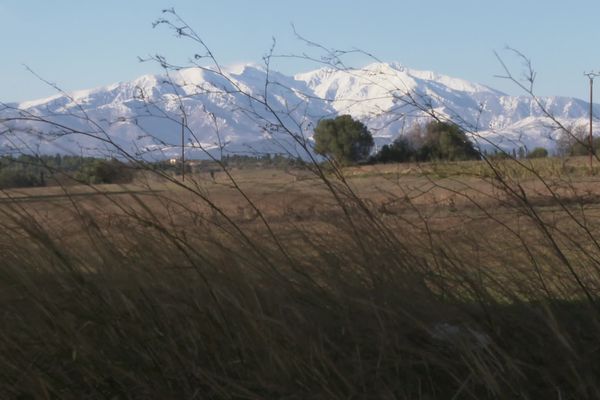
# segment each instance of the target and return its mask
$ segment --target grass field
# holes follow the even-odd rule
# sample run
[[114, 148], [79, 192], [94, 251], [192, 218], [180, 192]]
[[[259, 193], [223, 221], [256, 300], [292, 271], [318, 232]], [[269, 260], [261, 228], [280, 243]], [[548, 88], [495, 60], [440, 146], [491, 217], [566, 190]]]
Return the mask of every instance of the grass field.
[[250, 169], [187, 176], [185, 182], [141, 172], [134, 184], [57, 187], [11, 190], [0, 193], [0, 302], [0, 398], [40, 399], [165, 399], [169, 398], [288, 399], [567, 399], [600, 398], [600, 327], [598, 296], [600, 288], [600, 177], [588, 174], [583, 160], [547, 159], [518, 164], [514, 161], [362, 166], [324, 172], [313, 168], [284, 170]]

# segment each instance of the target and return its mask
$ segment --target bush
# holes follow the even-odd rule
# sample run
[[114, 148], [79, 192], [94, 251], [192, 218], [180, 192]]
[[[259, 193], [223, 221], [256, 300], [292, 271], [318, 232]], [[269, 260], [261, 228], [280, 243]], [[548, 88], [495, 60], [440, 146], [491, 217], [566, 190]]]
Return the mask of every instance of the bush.
[[458, 125], [437, 121], [433, 121], [423, 126], [417, 125], [410, 130], [406, 135], [398, 138], [390, 145], [383, 146], [381, 150], [372, 160], [375, 162], [403, 162], [411, 160], [424, 161], [432, 161], [439, 160], [454, 161], [477, 160], [481, 158], [478, 150], [476, 150], [464, 131]]
[[531, 159], [536, 158], [544, 158], [548, 156], [548, 152], [545, 148], [541, 147], [535, 147], [527, 156], [527, 158]]
[[389, 145], [384, 145], [376, 155], [372, 157], [371, 161], [377, 163], [400, 162], [406, 162], [414, 159], [415, 151], [408, 140], [402, 136], [395, 140]]
[[[589, 146], [589, 139], [584, 138], [580, 141], [576, 141], [572, 143], [569, 149], [568, 154], [571, 156], [585, 156], [589, 155], [590, 151]], [[593, 138], [593, 143], [594, 153], [596, 153], [600, 147], [600, 137], [595, 137], [597, 138]]]
[[40, 186], [44, 183], [43, 182], [40, 177], [40, 175], [35, 175], [29, 172], [22, 170], [6, 169], [2, 169], [0, 172], [0, 189], [13, 188], [18, 188]]
[[16, 158], [12, 157], [0, 157], [0, 189], [13, 188], [21, 188], [26, 187], [41, 186], [45, 184], [44, 179], [44, 170], [34, 163], [35, 159], [28, 156], [21, 156]]
[[91, 184], [123, 183], [130, 182], [133, 178], [132, 170], [126, 165], [115, 159], [108, 160], [96, 159], [87, 164], [81, 169], [77, 175], [78, 179]]
[[458, 125], [437, 121], [432, 121], [426, 125], [424, 131], [418, 131], [422, 136], [421, 140], [423, 144], [417, 152], [417, 156], [420, 161], [444, 160], [451, 161], [480, 160], [480, 153], [476, 150], [464, 131]]
[[130, 167], [115, 159], [109, 160], [98, 159], [90, 157], [51, 155], [38, 155], [34, 156], [22, 154], [17, 157], [0, 157], [0, 188], [4, 189], [8, 188], [45, 186], [60, 183], [61, 185], [76, 183], [70, 178], [74, 176], [77, 180], [89, 183], [121, 183], [130, 182], [133, 178], [133, 171]]
[[[557, 151], [560, 156], [586, 156], [590, 154], [589, 141], [589, 132], [586, 126], [581, 125], [562, 132], [557, 141]], [[600, 137], [594, 137], [592, 142], [594, 153], [596, 153], [600, 148]]]

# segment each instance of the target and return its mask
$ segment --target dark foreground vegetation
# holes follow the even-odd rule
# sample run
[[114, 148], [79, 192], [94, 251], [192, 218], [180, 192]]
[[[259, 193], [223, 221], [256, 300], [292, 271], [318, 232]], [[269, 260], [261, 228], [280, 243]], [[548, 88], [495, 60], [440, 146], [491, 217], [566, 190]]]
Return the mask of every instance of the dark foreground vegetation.
[[247, 212], [242, 213], [215, 198], [228, 179], [211, 187], [199, 180], [185, 186], [171, 179], [171, 192], [117, 197], [99, 194], [86, 200], [73, 198], [62, 204], [0, 202], [0, 302], [0, 397], [8, 399], [275, 399], [500, 399], [591, 399], [600, 397], [600, 317], [598, 300], [600, 257], [597, 191], [586, 179], [548, 178], [545, 189], [514, 173], [529, 166], [503, 162], [489, 164], [495, 177], [474, 179], [448, 171], [446, 179], [416, 176], [420, 183], [389, 178], [383, 170], [378, 185], [387, 184], [384, 196], [359, 194], [375, 184], [373, 175], [363, 187], [360, 180], [324, 175], [317, 185], [290, 187], [290, 205], [280, 216], [275, 198], [281, 187], [243, 185], [228, 195], [228, 202], [237, 201]]

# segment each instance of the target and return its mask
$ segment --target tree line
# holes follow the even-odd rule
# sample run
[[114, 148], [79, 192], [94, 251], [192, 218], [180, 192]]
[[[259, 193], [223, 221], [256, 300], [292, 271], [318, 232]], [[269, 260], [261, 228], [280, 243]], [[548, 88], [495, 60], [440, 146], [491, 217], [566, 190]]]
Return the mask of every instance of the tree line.
[[[417, 124], [405, 133], [372, 154], [374, 143], [373, 137], [365, 125], [348, 115], [344, 115], [331, 119], [320, 120], [314, 132], [315, 152], [342, 165], [361, 163], [387, 163], [479, 160], [483, 157], [495, 159], [501, 158], [526, 159], [549, 157], [549, 151], [543, 147], [536, 147], [530, 150], [523, 146], [509, 150], [495, 149], [490, 150], [477, 148], [462, 129], [454, 124], [434, 120], [422, 125]], [[581, 127], [564, 133], [558, 137], [556, 144], [556, 155], [563, 157], [590, 155], [589, 134]], [[600, 150], [600, 137], [593, 137], [593, 152]]]
[[463, 130], [456, 125], [438, 121], [432, 121], [424, 125], [416, 125], [407, 134], [400, 136], [389, 145], [384, 145], [376, 154], [370, 155], [374, 142], [372, 136], [365, 125], [348, 115], [343, 115], [332, 119], [321, 120], [315, 129], [314, 137], [315, 143], [315, 152], [328, 157], [343, 165], [361, 162], [379, 163], [416, 161], [421, 162], [441, 160], [456, 161], [479, 160], [481, 155]]
[[[523, 146], [509, 152], [478, 150], [465, 132], [457, 125], [434, 120], [422, 125], [415, 125], [405, 134], [400, 136], [373, 154], [374, 141], [372, 135], [364, 124], [348, 115], [342, 115], [332, 119], [324, 119], [319, 122], [314, 131], [315, 152], [342, 165], [361, 163], [387, 163], [479, 160], [483, 157], [496, 158], [541, 158], [549, 156], [548, 149], [537, 147], [529, 151]], [[0, 189], [43, 186], [55, 184], [59, 181], [63, 183], [75, 182], [91, 184], [124, 183], [132, 181], [134, 170], [132, 166], [115, 159], [104, 159], [56, 154], [52, 155], [38, 155], [0, 156]], [[303, 160], [278, 154], [253, 155], [224, 155], [221, 164], [230, 168], [245, 168], [258, 167], [285, 168], [303, 165]], [[558, 156], [583, 156], [589, 154], [589, 140], [584, 129], [576, 129], [571, 133], [561, 135], [557, 142], [556, 151]], [[187, 164], [186, 172], [199, 172], [214, 167], [215, 161], [196, 161], [195, 168]], [[181, 168], [166, 161], [150, 164], [150, 168], [178, 173]], [[600, 138], [593, 138], [593, 151], [600, 149]]]
[[65, 184], [76, 183], [100, 184], [107, 183], [123, 183], [130, 182], [133, 178], [133, 167], [116, 159], [104, 159], [56, 154], [56, 155], [22, 155], [15, 156], [0, 156], [0, 189], [27, 187], [38, 187], [52, 185], [59, 183]]

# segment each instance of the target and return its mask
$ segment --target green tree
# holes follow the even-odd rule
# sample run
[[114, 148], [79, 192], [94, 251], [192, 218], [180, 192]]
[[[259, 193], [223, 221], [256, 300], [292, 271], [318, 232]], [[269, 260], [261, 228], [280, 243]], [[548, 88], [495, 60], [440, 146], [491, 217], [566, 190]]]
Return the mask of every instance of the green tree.
[[359, 121], [355, 120], [349, 115], [344, 115], [331, 119], [325, 119], [320, 121], [314, 131], [315, 149], [316, 154], [327, 155], [342, 164], [352, 164], [367, 158], [374, 144], [372, 136], [366, 126]]
[[548, 150], [542, 147], [535, 147], [527, 156], [527, 158], [531, 159], [534, 158], [544, 158], [548, 156]]
[[411, 144], [407, 138], [403, 136], [400, 136], [388, 145], [384, 145], [381, 149], [370, 161], [378, 163], [399, 162], [407, 162], [414, 158], [415, 152]]
[[414, 138], [415, 134], [410, 135], [421, 144], [417, 151], [417, 159], [421, 161], [444, 160], [453, 161], [476, 160], [481, 159], [480, 154], [469, 139], [464, 131], [458, 125], [437, 121], [431, 121], [423, 128], [419, 127], [416, 134], [420, 137]]

